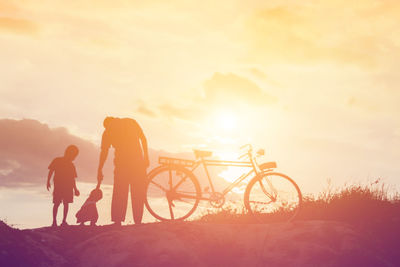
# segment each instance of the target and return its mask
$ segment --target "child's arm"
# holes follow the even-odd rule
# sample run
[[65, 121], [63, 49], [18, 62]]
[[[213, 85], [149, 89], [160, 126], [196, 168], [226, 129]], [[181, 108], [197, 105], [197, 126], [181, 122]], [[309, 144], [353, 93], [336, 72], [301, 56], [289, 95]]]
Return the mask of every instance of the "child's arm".
[[79, 190], [78, 190], [76, 185], [76, 181], [74, 178], [73, 180], [74, 186], [73, 184], [74, 188], [74, 191], [76, 196], [79, 196], [80, 194]]
[[52, 175], [53, 177], [54, 169], [50, 169], [48, 173], [47, 185], [46, 186], [48, 191], [50, 190], [51, 186], [50, 182]]

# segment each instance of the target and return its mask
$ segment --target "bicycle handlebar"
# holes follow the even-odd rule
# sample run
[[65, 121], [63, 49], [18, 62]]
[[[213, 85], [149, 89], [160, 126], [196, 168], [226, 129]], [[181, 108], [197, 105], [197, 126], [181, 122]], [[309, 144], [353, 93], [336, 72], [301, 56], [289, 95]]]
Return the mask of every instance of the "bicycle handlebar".
[[240, 155], [238, 159], [241, 159], [249, 155], [247, 154], [249, 153], [244, 153], [246, 154], [242, 154], [241, 157]]
[[251, 144], [248, 144], [241, 146], [240, 149], [244, 149], [247, 148], [247, 152], [246, 152], [240, 156], [239, 155], [239, 159], [241, 159], [247, 156], [251, 158], [252, 149], [252, 145]]
[[251, 144], [248, 144], [241, 146], [240, 149], [243, 149], [247, 147], [248, 148], [248, 152], [252, 150], [252, 145]]

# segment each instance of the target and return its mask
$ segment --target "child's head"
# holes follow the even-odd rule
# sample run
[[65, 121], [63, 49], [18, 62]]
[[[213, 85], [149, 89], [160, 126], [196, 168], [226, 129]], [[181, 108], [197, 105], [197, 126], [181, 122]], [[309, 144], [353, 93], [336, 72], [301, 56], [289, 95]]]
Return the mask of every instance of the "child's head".
[[100, 200], [101, 198], [102, 200], [102, 195], [103, 195], [101, 190], [99, 189], [96, 189], [92, 190], [89, 196], [89, 200], [93, 201], [97, 201], [96, 202]]
[[69, 145], [66, 149], [64, 155], [64, 157], [72, 161], [76, 158], [79, 153], [79, 150], [77, 146], [73, 145]]

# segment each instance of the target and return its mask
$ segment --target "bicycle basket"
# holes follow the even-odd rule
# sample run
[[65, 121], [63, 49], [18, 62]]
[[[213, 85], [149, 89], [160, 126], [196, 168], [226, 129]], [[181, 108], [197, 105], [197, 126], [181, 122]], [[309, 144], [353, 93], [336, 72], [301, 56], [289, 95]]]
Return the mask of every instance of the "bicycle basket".
[[192, 167], [194, 165], [195, 161], [191, 160], [182, 159], [166, 157], [159, 157], [159, 164], [164, 165], [176, 165], [188, 167]]

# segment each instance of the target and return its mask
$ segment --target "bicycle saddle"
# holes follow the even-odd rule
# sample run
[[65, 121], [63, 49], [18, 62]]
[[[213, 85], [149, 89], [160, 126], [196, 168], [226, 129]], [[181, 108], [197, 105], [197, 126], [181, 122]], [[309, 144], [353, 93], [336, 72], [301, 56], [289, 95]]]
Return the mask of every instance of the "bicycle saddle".
[[211, 157], [212, 155], [212, 151], [196, 150], [194, 150], [194, 153], [196, 158]]

